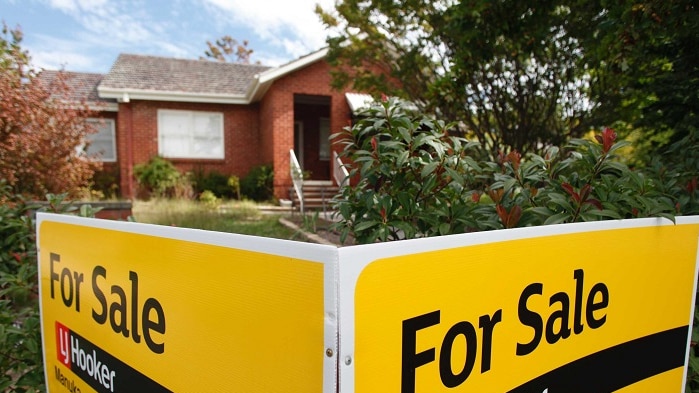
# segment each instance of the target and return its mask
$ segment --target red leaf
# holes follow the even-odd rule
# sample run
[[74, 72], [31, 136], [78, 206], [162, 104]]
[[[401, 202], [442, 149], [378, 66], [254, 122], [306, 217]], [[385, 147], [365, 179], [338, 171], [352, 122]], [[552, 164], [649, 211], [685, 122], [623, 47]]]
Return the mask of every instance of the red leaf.
[[515, 171], [518, 171], [520, 165], [521, 159], [521, 155], [520, 153], [516, 151], [512, 151], [506, 156], [505, 160], [511, 163]]
[[508, 213], [505, 208], [501, 205], [497, 204], [499, 205], [496, 205], [496, 211], [502, 223], [506, 226], [506, 225], [508, 218]]
[[561, 186], [568, 194], [572, 196], [575, 201], [579, 204], [580, 204], [581, 200], [580, 196], [575, 190], [571, 184], [567, 183], [563, 183]]
[[601, 144], [603, 145], [603, 152], [605, 153], [609, 152], [615, 141], [617, 137], [616, 133], [613, 129], [609, 128], [605, 128], [601, 134], [595, 135], [595, 139]]
[[522, 211], [521, 207], [517, 205], [513, 206], [509, 212], [501, 205], [496, 205], [496, 211], [502, 223], [505, 228], [512, 228], [516, 226], [518, 222], [521, 217]]
[[583, 203], [586, 203], [590, 204], [594, 206], [599, 210], [603, 210], [603, 207], [600, 201], [596, 199], [592, 198], [588, 199]]
[[481, 193], [479, 192], [474, 192], [471, 194], [471, 198], [474, 203], [479, 203], [481, 197]]
[[494, 190], [492, 189], [488, 191], [488, 193], [491, 199], [498, 205], [501, 201], [504, 193], [504, 189], [498, 189]]

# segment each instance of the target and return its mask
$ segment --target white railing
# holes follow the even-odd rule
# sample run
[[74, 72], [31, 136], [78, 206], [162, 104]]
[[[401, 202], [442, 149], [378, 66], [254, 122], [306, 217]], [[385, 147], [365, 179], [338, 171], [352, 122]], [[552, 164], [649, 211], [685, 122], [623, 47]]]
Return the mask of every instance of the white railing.
[[293, 188], [299, 200], [299, 205], [300, 213], [304, 215], [304, 210], [303, 191], [302, 193], [303, 185], [303, 172], [299, 163], [297, 159], [293, 149], [290, 149], [290, 173], [293, 184]]
[[340, 188], [347, 184], [344, 183], [349, 184], [349, 173], [345, 167], [337, 152], [333, 151], [333, 176], [335, 181]]

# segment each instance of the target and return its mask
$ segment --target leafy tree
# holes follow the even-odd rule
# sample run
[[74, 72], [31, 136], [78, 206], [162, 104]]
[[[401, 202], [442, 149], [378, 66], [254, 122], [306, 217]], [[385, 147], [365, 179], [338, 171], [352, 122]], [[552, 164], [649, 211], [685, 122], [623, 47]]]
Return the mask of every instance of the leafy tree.
[[[603, 2], [594, 9], [586, 11], [588, 16], [598, 27], [589, 31], [590, 35], [581, 37], [587, 50], [587, 63], [601, 72], [611, 75], [606, 91], [594, 92], [604, 112], [630, 124], [641, 135], [639, 148], [647, 161], [651, 155], [696, 132], [699, 112], [699, 56], [695, 49], [699, 43], [699, 13], [694, 2], [689, 0], [657, 0], [635, 1], [628, 0], [620, 2]], [[617, 99], [608, 99], [616, 95]], [[589, 13], [596, 12], [596, 16]]]
[[337, 3], [333, 10], [316, 9], [331, 31], [329, 60], [337, 67], [334, 77], [336, 87], [349, 85], [378, 94], [382, 92], [409, 99], [422, 109], [448, 121], [455, 121], [465, 136], [476, 137], [493, 158], [499, 151], [542, 152], [548, 145], [558, 145], [591, 129], [612, 125], [634, 143], [634, 163], [647, 165], [651, 159], [663, 153], [665, 164], [692, 175], [682, 181], [690, 181], [696, 174], [699, 158], [688, 153], [699, 147], [696, 134], [699, 86], [699, 56], [695, 49], [699, 44], [699, 13], [693, 0], [622, 0], [553, 0], [516, 2], [503, 0], [480, 0], [423, 2], [414, 0], [397, 3], [385, 0], [345, 0]]
[[207, 45], [208, 49], [204, 52], [206, 58], [222, 62], [228, 61], [247, 64], [250, 63], [250, 56], [254, 53], [252, 49], [248, 48], [248, 41], [244, 40], [240, 42], [228, 35], [226, 35], [216, 40], [214, 44], [210, 41], [207, 41]]
[[316, 8], [324, 22], [334, 33], [328, 40], [330, 49], [329, 60], [336, 68], [333, 76], [336, 87], [352, 84], [355, 88], [376, 93], [383, 92], [410, 100], [423, 110], [455, 123], [462, 135], [477, 139], [486, 153], [495, 158], [499, 151], [540, 152], [547, 146], [560, 144], [572, 137], [581, 136], [588, 128], [587, 117], [594, 105], [589, 99], [589, 91], [594, 75], [578, 65], [583, 53], [575, 36], [571, 34], [568, 21], [573, 10], [563, 1], [522, 2], [481, 0], [423, 2], [414, 0], [397, 3], [385, 0], [346, 0], [337, 3], [334, 12]]
[[87, 135], [95, 130], [85, 121], [90, 112], [87, 106], [79, 103], [65, 104], [70, 94], [65, 75], [61, 73], [47, 84], [29, 64], [29, 56], [20, 46], [22, 35], [19, 29], [12, 30], [4, 26], [0, 38], [0, 163], [0, 179], [5, 179], [15, 192], [30, 197], [43, 199], [44, 194], [66, 192], [77, 195], [81, 187], [87, 186], [94, 172], [101, 164], [80, 152], [78, 147], [85, 143]]

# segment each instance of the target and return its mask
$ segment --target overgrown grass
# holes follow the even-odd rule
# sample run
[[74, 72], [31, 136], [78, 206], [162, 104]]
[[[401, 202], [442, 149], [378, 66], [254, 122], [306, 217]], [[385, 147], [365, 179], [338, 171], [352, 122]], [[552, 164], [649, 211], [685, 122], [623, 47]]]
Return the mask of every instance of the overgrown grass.
[[149, 201], [134, 201], [133, 206], [133, 216], [137, 222], [223, 232], [243, 234], [282, 239], [304, 241], [303, 237], [297, 232], [280, 224], [278, 214], [262, 214], [254, 202], [227, 202], [214, 206], [194, 201], [174, 199], [157, 199]]

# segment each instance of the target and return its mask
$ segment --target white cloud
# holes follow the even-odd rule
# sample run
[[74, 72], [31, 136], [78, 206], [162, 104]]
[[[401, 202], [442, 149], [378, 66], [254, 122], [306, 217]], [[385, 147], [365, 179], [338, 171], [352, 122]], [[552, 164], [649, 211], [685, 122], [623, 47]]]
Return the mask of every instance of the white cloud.
[[61, 50], [39, 50], [31, 52], [31, 62], [35, 69], [48, 69], [59, 70], [64, 69], [72, 71], [75, 70], [91, 69], [95, 67], [95, 58], [81, 53], [69, 52]]
[[322, 24], [314, 11], [316, 3], [320, 3], [323, 8], [330, 8], [334, 4], [333, 0], [271, 0], [261, 1], [239, 0], [203, 0], [206, 5], [213, 9], [215, 15], [219, 18], [218, 22], [234, 26], [243, 25], [263, 40], [283, 49], [293, 57], [304, 55], [325, 46], [326, 33]]
[[187, 45], [173, 39], [173, 28], [177, 28], [176, 24], [159, 13], [152, 13], [153, 9], [160, 9], [151, 3], [140, 4], [140, 0], [117, 1], [97, 0], [44, 0], [50, 6], [62, 12], [75, 21], [80, 28], [73, 36], [75, 41], [92, 48], [111, 48], [117, 52], [155, 52], [164, 56], [189, 57], [191, 51]]
[[31, 7], [17, 19], [48, 21], [41, 26], [28, 30], [25, 43], [37, 66], [49, 68], [65, 67], [70, 70], [106, 72], [119, 53], [134, 53], [185, 58], [198, 58], [203, 55], [206, 41], [229, 35], [240, 40], [249, 40], [250, 48], [254, 50], [252, 60], [267, 65], [280, 65], [324, 47], [326, 35], [322, 24], [314, 11], [317, 2], [327, 9], [333, 7], [335, 0], [170, 0], [166, 3], [149, 0], [26, 0]]
[[129, 2], [114, 2], [83, 0], [49, 0], [53, 3], [72, 3], [71, 7], [67, 9], [61, 8], [78, 22], [89, 33], [102, 40], [106, 45], [115, 45], [145, 41], [153, 38], [152, 27], [146, 24], [150, 22], [156, 26], [156, 21], [143, 20], [142, 16], [137, 13], [137, 9], [130, 9], [136, 5]]
[[113, 62], [114, 59], [105, 59], [90, 53], [90, 45], [83, 42], [77, 42], [73, 40], [66, 40], [44, 35], [36, 35], [37, 39], [35, 43], [24, 47], [29, 53], [32, 65], [36, 68], [55, 69], [53, 70], [64, 69], [74, 71], [93, 70], [99, 68], [103, 69], [108, 68], [107, 62]]
[[72, 0], [49, 0], [49, 2], [48, 2], [51, 7], [59, 9], [65, 12], [73, 12], [77, 10], [77, 4]]

